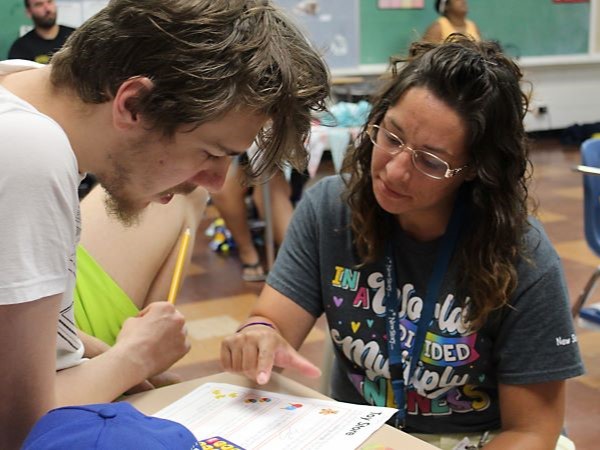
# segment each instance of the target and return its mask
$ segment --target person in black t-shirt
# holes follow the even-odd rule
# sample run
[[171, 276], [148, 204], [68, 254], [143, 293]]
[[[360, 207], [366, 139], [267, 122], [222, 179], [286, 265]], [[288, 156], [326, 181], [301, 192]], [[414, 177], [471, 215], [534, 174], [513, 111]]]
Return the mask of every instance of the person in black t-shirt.
[[54, 0], [24, 0], [27, 14], [32, 20], [34, 24], [34, 29], [16, 40], [10, 48], [8, 56], [9, 59], [22, 59], [29, 60], [44, 64], [48, 63], [52, 54], [59, 50], [65, 42], [68, 37], [74, 30], [73, 28], [56, 24], [57, 8]]

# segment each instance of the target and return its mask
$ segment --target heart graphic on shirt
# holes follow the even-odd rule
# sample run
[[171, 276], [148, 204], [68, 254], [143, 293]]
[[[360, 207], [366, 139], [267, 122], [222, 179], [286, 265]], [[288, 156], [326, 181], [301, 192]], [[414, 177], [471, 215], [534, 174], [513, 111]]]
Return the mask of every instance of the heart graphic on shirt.
[[372, 319], [368, 319], [366, 321], [368, 326], [370, 327], [368, 328], [371, 328], [374, 322]]
[[336, 306], [339, 307], [343, 302], [343, 298], [335, 296], [333, 296], [333, 300]]
[[360, 322], [356, 322], [352, 321], [351, 323], [351, 327], [354, 333], [358, 332], [357, 331], [360, 327]]

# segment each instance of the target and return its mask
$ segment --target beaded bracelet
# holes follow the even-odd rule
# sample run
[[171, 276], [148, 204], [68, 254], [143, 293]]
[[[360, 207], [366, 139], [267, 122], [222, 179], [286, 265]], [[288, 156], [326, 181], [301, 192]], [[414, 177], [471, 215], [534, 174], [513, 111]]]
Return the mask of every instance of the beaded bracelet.
[[244, 329], [244, 328], [255, 325], [261, 325], [269, 327], [275, 330], [276, 330], [276, 327], [272, 324], [267, 322], [257, 321], [255, 322], [251, 322], [244, 325], [237, 329], [236, 332], [237, 333]]

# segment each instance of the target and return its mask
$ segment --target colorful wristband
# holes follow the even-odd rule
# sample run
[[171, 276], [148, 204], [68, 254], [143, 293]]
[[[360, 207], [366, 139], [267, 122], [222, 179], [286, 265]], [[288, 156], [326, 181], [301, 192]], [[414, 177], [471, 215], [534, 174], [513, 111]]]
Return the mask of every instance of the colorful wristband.
[[276, 327], [272, 324], [267, 322], [257, 321], [255, 322], [251, 322], [244, 325], [237, 329], [236, 332], [237, 333], [246, 328], [250, 326], [259, 325], [261, 325], [269, 327], [275, 330], [276, 330]]

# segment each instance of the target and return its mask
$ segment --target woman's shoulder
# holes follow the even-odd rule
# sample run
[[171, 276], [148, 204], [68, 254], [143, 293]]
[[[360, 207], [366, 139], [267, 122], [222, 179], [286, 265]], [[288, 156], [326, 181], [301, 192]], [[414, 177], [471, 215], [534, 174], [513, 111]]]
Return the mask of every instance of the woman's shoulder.
[[531, 216], [528, 218], [527, 227], [524, 236], [523, 242], [524, 258], [534, 263], [536, 267], [543, 271], [548, 269], [552, 266], [556, 266], [556, 264], [560, 264], [559, 257], [550, 240], [547, 235], [543, 226], [537, 218]]
[[524, 237], [526, 246], [530, 248], [535, 248], [541, 245], [550, 245], [550, 242], [548, 238], [545, 230], [540, 220], [533, 216], [528, 216]]
[[312, 186], [307, 189], [304, 196], [308, 198], [313, 202], [316, 202], [320, 204], [327, 203], [331, 203], [338, 204], [341, 200], [342, 195], [345, 189], [345, 184], [343, 175], [331, 175], [323, 178], [318, 181]]
[[344, 194], [346, 186], [342, 175], [333, 175], [321, 179], [308, 189], [303, 195], [298, 209], [303, 210], [305, 214], [309, 212], [316, 217], [318, 217], [320, 226], [328, 226], [337, 228], [347, 223], [349, 214], [349, 207], [347, 202], [344, 198]]
[[442, 16], [432, 22], [426, 30], [423, 35], [423, 40], [431, 42], [437, 42], [441, 41], [442, 37], [442, 24], [440, 20], [446, 18]]

